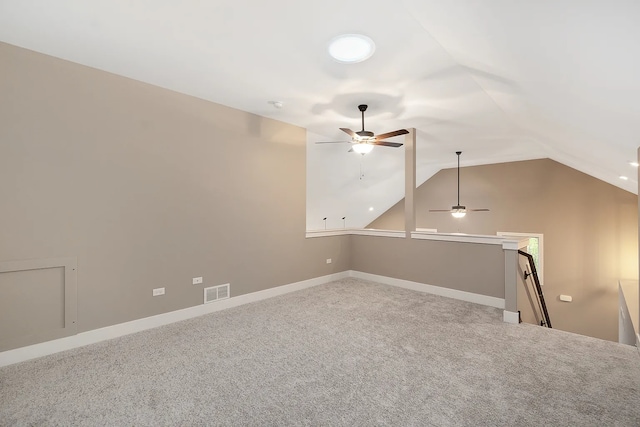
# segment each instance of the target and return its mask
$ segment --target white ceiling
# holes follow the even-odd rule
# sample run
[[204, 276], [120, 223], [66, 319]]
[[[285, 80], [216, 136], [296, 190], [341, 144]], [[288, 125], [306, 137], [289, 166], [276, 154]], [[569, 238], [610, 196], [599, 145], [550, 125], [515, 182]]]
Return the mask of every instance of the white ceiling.
[[[328, 227], [341, 227], [343, 215], [349, 218], [347, 226], [363, 226], [403, 197], [403, 149], [378, 147], [365, 157], [347, 151], [347, 144], [314, 145], [317, 140], [345, 139], [338, 127], [360, 128], [358, 104], [367, 103], [366, 129], [379, 133], [406, 127], [418, 129], [418, 182], [425, 180], [440, 169], [455, 166], [455, 150], [463, 150], [462, 166], [533, 158], [548, 157], [637, 194], [637, 171], [627, 163], [635, 159], [640, 141], [640, 0], [560, 0], [556, 1], [470, 0], [325, 0], [318, 2], [295, 0], [258, 1], [78, 0], [0, 0], [0, 40], [5, 42], [307, 128], [309, 132], [308, 227], [323, 228], [322, 216], [333, 218]], [[337, 63], [327, 55], [327, 43], [335, 35], [360, 32], [374, 39], [378, 49], [368, 61], [350, 65]], [[275, 109], [268, 101], [282, 101], [285, 108]], [[366, 176], [360, 180], [360, 161]]]

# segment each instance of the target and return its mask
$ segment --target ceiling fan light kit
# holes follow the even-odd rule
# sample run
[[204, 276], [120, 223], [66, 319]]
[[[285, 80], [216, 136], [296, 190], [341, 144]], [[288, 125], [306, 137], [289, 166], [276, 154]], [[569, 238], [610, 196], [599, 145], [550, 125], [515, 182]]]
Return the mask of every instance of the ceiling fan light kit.
[[[429, 210], [429, 212], [450, 212], [453, 218], [459, 219], [465, 217], [467, 212], [466, 206], [460, 205], [460, 156], [462, 152], [457, 150], [456, 154], [458, 158], [457, 175], [457, 205], [453, 206], [450, 210]], [[482, 211], [489, 211], [489, 209], [484, 208], [480, 209], [469, 209], [468, 211], [475, 211], [473, 212]]]
[[359, 144], [355, 144], [352, 148], [354, 152], [364, 155], [372, 151], [373, 149], [373, 145], [365, 143], [357, 143]]
[[410, 133], [406, 129], [402, 129], [377, 135], [370, 131], [365, 130], [364, 125], [364, 114], [368, 107], [366, 104], [362, 104], [357, 106], [361, 113], [362, 127], [360, 131], [355, 132], [347, 128], [338, 128], [346, 133], [352, 138], [351, 141], [341, 141], [317, 142], [317, 144], [330, 143], [350, 143], [354, 146], [348, 151], [354, 151], [363, 155], [370, 152], [374, 146], [400, 147], [404, 144], [400, 143], [382, 141], [385, 139]]
[[466, 207], [464, 206], [454, 206], [451, 212], [451, 215], [455, 218], [463, 218], [466, 214]]

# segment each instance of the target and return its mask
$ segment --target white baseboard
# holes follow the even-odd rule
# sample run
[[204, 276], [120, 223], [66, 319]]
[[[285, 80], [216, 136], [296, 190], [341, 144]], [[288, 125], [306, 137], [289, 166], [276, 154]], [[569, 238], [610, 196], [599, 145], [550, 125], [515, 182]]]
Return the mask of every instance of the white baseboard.
[[218, 301], [208, 304], [204, 304], [153, 316], [85, 332], [59, 339], [10, 350], [0, 353], [0, 367], [5, 366], [75, 348], [154, 328], [176, 322], [262, 300], [345, 278], [350, 276], [349, 270], [303, 281], [271, 288]]
[[[356, 271], [349, 270], [268, 289], [225, 299], [208, 304], [204, 304], [136, 320], [81, 333], [63, 338], [6, 351], [0, 353], [0, 367], [9, 365], [103, 341], [146, 330], [207, 314], [300, 290], [348, 277], [353, 277], [399, 287], [498, 308], [504, 309], [504, 299], [394, 278]], [[504, 322], [518, 323], [517, 313], [504, 311]], [[506, 319], [512, 319], [515, 313], [515, 322]]]
[[353, 277], [385, 284], [437, 295], [465, 301], [493, 307], [501, 309], [504, 309], [505, 305], [504, 299], [500, 298], [477, 294], [459, 290], [430, 285], [406, 280], [383, 276], [351, 270], [349, 275]]
[[513, 312], [505, 310], [504, 309], [503, 316], [503, 321], [507, 323], [518, 324], [520, 319], [519, 314], [518, 312]]

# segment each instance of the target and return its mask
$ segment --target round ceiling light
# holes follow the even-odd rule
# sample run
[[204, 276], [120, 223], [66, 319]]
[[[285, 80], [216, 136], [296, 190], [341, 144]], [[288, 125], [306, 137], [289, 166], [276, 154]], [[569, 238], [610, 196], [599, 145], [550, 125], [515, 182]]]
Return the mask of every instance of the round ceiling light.
[[354, 63], [361, 62], [371, 57], [375, 51], [375, 45], [372, 39], [366, 36], [358, 34], [346, 34], [335, 37], [330, 41], [328, 49], [331, 56], [337, 61], [345, 63]]

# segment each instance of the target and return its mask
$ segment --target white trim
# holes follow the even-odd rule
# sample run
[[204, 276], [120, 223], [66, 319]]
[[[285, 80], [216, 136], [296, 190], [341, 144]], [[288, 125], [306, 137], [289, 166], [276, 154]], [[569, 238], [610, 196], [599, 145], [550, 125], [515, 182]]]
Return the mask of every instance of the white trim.
[[503, 321], [506, 323], [519, 324], [519, 313], [517, 312], [513, 312], [505, 310], [503, 312]]
[[[543, 287], [544, 283], [544, 235], [541, 233], [529, 233], [513, 232], [509, 232], [497, 231], [497, 235], [507, 239], [511, 239], [523, 237], [528, 238], [537, 238], [539, 247], [537, 271], [540, 283]], [[520, 249], [519, 244], [517, 244], [516, 250]]]
[[204, 304], [136, 320], [89, 331], [63, 338], [19, 348], [6, 351], [0, 353], [0, 367], [56, 353], [138, 332], [234, 307], [262, 300], [345, 278], [350, 276], [349, 271], [345, 271], [272, 288], [217, 301], [211, 304]]
[[517, 251], [518, 249], [519, 244], [518, 241], [512, 240], [504, 240], [502, 244], [503, 251], [504, 250], [512, 250]]
[[389, 230], [367, 229], [355, 229], [350, 233], [353, 235], [375, 236], [382, 237], [405, 238], [406, 236], [406, 231]]
[[305, 238], [326, 237], [331, 236], [354, 235], [378, 236], [381, 237], [390, 237], [405, 238], [406, 234], [405, 231], [374, 229], [356, 229], [350, 228], [348, 229], [318, 230], [306, 231]]
[[441, 241], [458, 242], [466, 243], [485, 244], [500, 245], [507, 249], [511, 249], [511, 246], [515, 245], [517, 250], [517, 242], [512, 242], [511, 240], [496, 236], [482, 235], [475, 235], [460, 233], [428, 233], [415, 231], [411, 233], [411, 238], [416, 239]]
[[357, 271], [351, 270], [349, 275], [353, 277], [408, 289], [420, 292], [428, 293], [464, 301], [470, 302], [502, 309], [505, 307], [505, 299], [494, 297], [448, 288], [431, 285], [400, 279]]
[[183, 309], [89, 331], [63, 338], [6, 351], [0, 353], [0, 367], [92, 344], [184, 320], [281, 295], [349, 277], [354, 277], [389, 285], [442, 296], [497, 308], [504, 309], [505, 305], [504, 299], [394, 278], [356, 271], [349, 270], [276, 287], [217, 301], [212, 304], [203, 304]]
[[[483, 244], [502, 245], [503, 249], [508, 250], [517, 250], [518, 242], [504, 237], [488, 235], [476, 235], [460, 233], [437, 233], [437, 229], [418, 229], [411, 232], [411, 238], [415, 239], [456, 242]], [[347, 228], [348, 229], [315, 230], [306, 231], [305, 238], [311, 238], [350, 235], [358, 235], [384, 237], [406, 238], [406, 231], [371, 229], [367, 229]]]
[[323, 237], [334, 236], [351, 235], [351, 229], [333, 229], [331, 230], [316, 230], [306, 231], [305, 237], [308, 238]]

